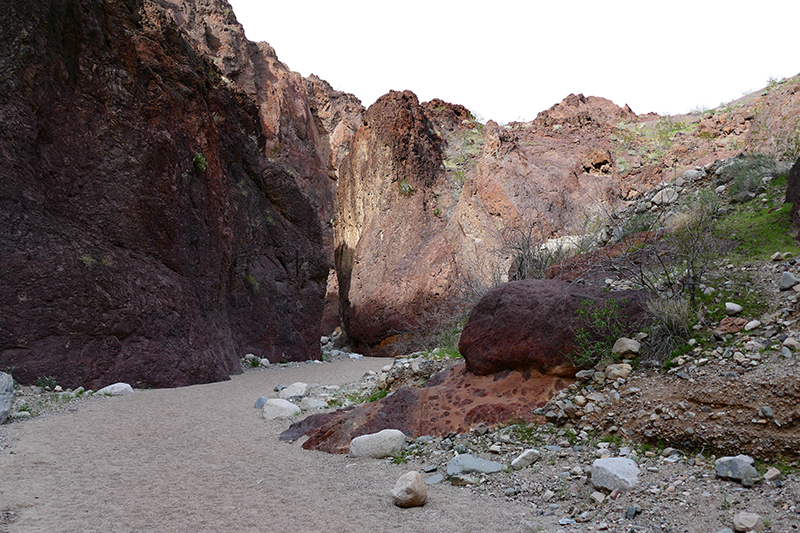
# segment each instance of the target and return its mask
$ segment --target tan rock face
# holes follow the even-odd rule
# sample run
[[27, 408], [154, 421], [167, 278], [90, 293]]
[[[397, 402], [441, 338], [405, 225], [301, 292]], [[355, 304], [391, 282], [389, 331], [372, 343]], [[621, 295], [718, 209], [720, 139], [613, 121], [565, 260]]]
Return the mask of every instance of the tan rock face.
[[440, 299], [445, 297], [454, 273], [452, 255], [443, 233], [444, 222], [437, 215], [436, 191], [444, 178], [441, 168], [441, 145], [414, 94], [393, 92], [378, 100], [366, 113], [365, 124], [356, 135], [353, 147], [343, 163], [337, 192], [336, 261], [342, 312], [346, 329], [358, 348], [366, 351], [394, 332], [410, 327]]
[[[408, 112], [386, 112], [399, 102], [397, 92], [372, 110], [349, 155], [341, 162], [348, 181], [341, 186], [337, 203], [337, 246], [340, 250], [339, 282], [346, 290], [344, 306], [348, 311], [348, 327], [362, 349], [378, 346], [381, 341], [413, 324], [414, 318], [476, 287], [485, 290], [498, 282], [519, 278], [518, 261], [507, 246], [509, 234], [529, 228], [538, 239], [585, 233], [588, 221], [616, 207], [625, 207], [662, 181], [670, 181], [696, 166], [731, 157], [740, 151], [753, 124], [766, 121], [792, 116], [795, 94], [789, 82], [766, 97], [746, 98], [727, 109], [701, 115], [662, 117], [652, 114], [639, 116], [602, 98], [571, 95], [528, 123], [512, 123], [502, 127], [490, 120], [485, 126], [475, 123], [465, 109], [438, 101], [418, 106], [414, 98], [414, 127], [398, 127]], [[748, 136], [747, 150], [767, 145]], [[782, 97], [784, 104], [765, 104], [768, 99]], [[659, 198], [663, 204], [675, 198], [665, 192]]]

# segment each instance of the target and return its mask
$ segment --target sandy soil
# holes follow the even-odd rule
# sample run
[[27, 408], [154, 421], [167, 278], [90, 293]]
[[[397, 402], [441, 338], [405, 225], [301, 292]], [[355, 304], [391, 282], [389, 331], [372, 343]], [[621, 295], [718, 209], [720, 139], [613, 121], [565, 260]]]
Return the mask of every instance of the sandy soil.
[[0, 427], [5, 446], [0, 455], [0, 531], [17, 532], [50, 531], [178, 532], [227, 531], [428, 531], [521, 531], [534, 519], [541, 528], [554, 530], [555, 518], [533, 518], [526, 507], [444, 484], [429, 487], [428, 503], [422, 508], [404, 510], [394, 506], [388, 492], [408, 467], [380, 460], [360, 460], [301, 449], [300, 445], [280, 442], [277, 437], [290, 421], [265, 422], [253, 405], [258, 395], [274, 396], [273, 386], [298, 381], [323, 384], [341, 384], [356, 381], [368, 370], [379, 370], [387, 360], [366, 358], [362, 361], [307, 364], [248, 372], [225, 382], [176, 389], [142, 390], [128, 396], [93, 399], [72, 412], [41, 417]]

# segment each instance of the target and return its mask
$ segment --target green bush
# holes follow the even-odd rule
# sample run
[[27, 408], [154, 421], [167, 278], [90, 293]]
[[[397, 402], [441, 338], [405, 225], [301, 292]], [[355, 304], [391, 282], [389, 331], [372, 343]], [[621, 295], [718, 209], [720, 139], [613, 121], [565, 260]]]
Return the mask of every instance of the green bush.
[[583, 300], [575, 313], [581, 320], [584, 325], [574, 330], [575, 342], [577, 349], [570, 358], [577, 367], [589, 367], [611, 357], [612, 349], [616, 340], [625, 335], [625, 330], [621, 320], [620, 305], [616, 300], [610, 299], [601, 305], [590, 300]]
[[744, 202], [756, 196], [763, 188], [763, 182], [760, 175], [750, 172], [739, 174], [735, 177], [728, 191], [729, 198], [731, 202]]
[[49, 376], [42, 376], [37, 378], [36, 385], [44, 389], [51, 390], [55, 389], [57, 385], [56, 381], [53, 377]]
[[206, 159], [202, 153], [198, 153], [194, 155], [192, 161], [195, 169], [200, 172], [205, 172], [207, 164]]

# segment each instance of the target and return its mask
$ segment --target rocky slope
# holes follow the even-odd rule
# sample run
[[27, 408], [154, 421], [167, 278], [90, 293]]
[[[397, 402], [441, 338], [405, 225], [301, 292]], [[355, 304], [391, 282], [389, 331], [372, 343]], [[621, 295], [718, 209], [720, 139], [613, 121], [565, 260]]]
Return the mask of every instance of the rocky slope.
[[1, 2], [0, 73], [0, 147], [3, 157], [0, 184], [0, 365], [25, 384], [49, 375], [65, 386], [99, 387], [121, 379], [137, 386], [176, 386], [222, 379], [240, 370], [238, 360], [247, 351], [274, 360], [318, 358], [318, 331], [328, 266], [322, 245], [322, 234], [315, 210], [285, 167], [264, 158], [263, 111], [226, 81], [225, 74], [202, 54], [177, 23], [170, 4], [148, 1], [55, 0], [35, 3]]

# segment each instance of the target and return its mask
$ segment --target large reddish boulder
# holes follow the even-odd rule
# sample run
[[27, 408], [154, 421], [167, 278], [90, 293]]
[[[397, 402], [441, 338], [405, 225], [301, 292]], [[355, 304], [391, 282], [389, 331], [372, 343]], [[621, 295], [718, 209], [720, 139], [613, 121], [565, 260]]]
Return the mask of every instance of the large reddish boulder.
[[380, 400], [360, 406], [342, 409], [330, 413], [316, 414], [294, 424], [281, 435], [281, 439], [293, 441], [304, 435], [309, 435], [302, 447], [333, 453], [348, 453], [351, 438], [387, 429], [397, 429], [412, 437], [424, 435], [443, 435], [453, 432], [463, 433], [479, 423], [493, 425], [513, 419], [530, 421], [534, 419], [533, 410], [543, 405], [571, 383], [570, 379], [540, 374], [534, 370], [505, 372], [489, 376], [476, 376], [467, 370], [462, 362], [433, 376], [423, 388], [418, 389], [405, 387]]
[[474, 308], [462, 333], [459, 348], [466, 361], [467, 368], [477, 375], [487, 375], [506, 370], [519, 370], [534, 369], [542, 374], [572, 377], [577, 370], [573, 362], [576, 349], [575, 333], [580, 327], [593, 334], [597, 329], [581, 317], [578, 311], [582, 306], [590, 310], [602, 309], [611, 300], [617, 303], [619, 323], [629, 331], [635, 331], [641, 320], [646, 293], [638, 291], [620, 291], [610, 292], [594, 286], [550, 280], [527, 280], [504, 284], [487, 293]]
[[31, 2], [0, 1], [0, 9], [0, 65], [0, 271], [0, 366], [24, 384], [48, 375], [64, 386], [98, 387], [122, 380], [137, 386], [178, 386], [224, 379], [241, 370], [239, 358], [249, 352], [272, 360], [316, 358], [319, 353], [319, 325], [328, 270], [317, 213], [285, 167], [268, 161], [261, 153], [266, 142], [257, 107], [245, 95], [232, 89], [160, 3], [83, 0], [46, 0]]

